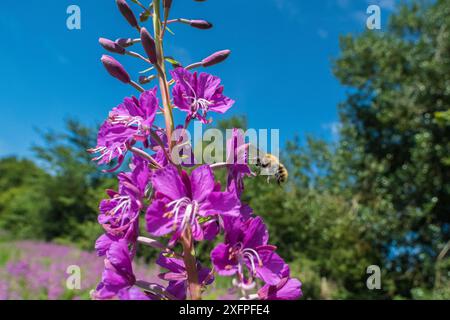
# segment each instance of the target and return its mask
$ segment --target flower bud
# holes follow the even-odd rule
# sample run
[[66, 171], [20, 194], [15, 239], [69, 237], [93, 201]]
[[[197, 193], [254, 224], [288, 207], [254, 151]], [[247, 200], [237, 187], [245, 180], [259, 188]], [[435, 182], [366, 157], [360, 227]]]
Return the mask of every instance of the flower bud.
[[107, 55], [103, 55], [101, 59], [102, 62], [104, 66], [110, 75], [116, 78], [122, 82], [127, 84], [131, 82], [130, 76], [129, 75], [121, 64], [116, 60], [110, 56]]
[[148, 11], [143, 11], [145, 12], [140, 13], [139, 18], [140, 22], [146, 22], [150, 17], [150, 15]]
[[126, 50], [121, 46], [115, 42], [111, 40], [104, 38], [100, 38], [99, 41], [100, 45], [106, 50], [114, 53], [121, 54], [121, 55], [125, 54]]
[[200, 29], [209, 29], [213, 27], [213, 26], [210, 22], [203, 20], [190, 20], [189, 22], [190, 26]]
[[134, 14], [129, 6], [126, 1], [127, 0], [116, 0], [116, 3], [121, 13], [129, 23], [132, 27], [136, 28], [138, 27], [138, 23], [136, 18]]
[[140, 76], [138, 81], [139, 81], [140, 84], [146, 84], [150, 82], [146, 76]]
[[231, 52], [230, 50], [224, 50], [216, 52], [215, 53], [202, 60], [202, 66], [205, 67], [209, 67], [217, 64], [222, 62], [227, 59]]
[[141, 28], [141, 42], [144, 49], [151, 63], [154, 64], [157, 62], [157, 55], [155, 42], [146, 28]]
[[144, 84], [150, 83], [153, 79], [155, 79], [156, 76], [152, 75], [147, 77], [145, 76], [140, 76], [139, 79], [139, 83], [143, 85]]
[[133, 45], [134, 43], [133, 39], [129, 38], [120, 38], [116, 40], [115, 43], [124, 48], [128, 47]]
[[170, 9], [172, 5], [173, 0], [163, 0], [163, 7], [166, 9]]

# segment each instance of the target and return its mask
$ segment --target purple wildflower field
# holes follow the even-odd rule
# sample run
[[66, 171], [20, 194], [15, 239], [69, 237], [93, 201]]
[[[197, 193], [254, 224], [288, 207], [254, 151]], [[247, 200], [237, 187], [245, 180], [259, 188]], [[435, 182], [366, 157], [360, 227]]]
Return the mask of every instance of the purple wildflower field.
[[[10, 243], [0, 243], [0, 300], [91, 300], [91, 292], [97, 285], [100, 280], [104, 265], [103, 259], [97, 256], [96, 252], [87, 252], [68, 246], [49, 243], [28, 241]], [[157, 265], [152, 269], [139, 261], [135, 261], [133, 267], [136, 277], [148, 279], [154, 283], [164, 283], [159, 277], [160, 271]], [[67, 289], [66, 282], [69, 276], [66, 269], [72, 265], [80, 266], [81, 272], [81, 288], [73, 290]], [[236, 298], [236, 293], [215, 287], [211, 287], [207, 294], [211, 299], [226, 300]]]
[[[90, 291], [96, 287], [101, 276], [103, 268], [103, 259], [98, 257], [95, 253], [86, 252], [68, 246], [46, 243], [25, 241], [21, 242], [0, 244], [0, 300], [67, 300], [90, 299]], [[66, 282], [70, 274], [66, 273], [67, 269], [71, 265], [79, 266], [81, 271], [81, 290], [69, 290], [66, 286]], [[158, 270], [147, 268], [135, 262], [134, 269], [138, 276], [153, 279], [151, 280], [158, 283]]]

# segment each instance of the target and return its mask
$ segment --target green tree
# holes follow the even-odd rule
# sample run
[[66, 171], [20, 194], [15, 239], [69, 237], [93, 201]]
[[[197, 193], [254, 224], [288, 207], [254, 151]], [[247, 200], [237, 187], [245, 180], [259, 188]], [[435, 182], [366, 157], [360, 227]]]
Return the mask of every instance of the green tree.
[[346, 36], [341, 39], [342, 54], [335, 62], [335, 73], [342, 83], [350, 88], [347, 99], [339, 108], [343, 127], [339, 153], [345, 164], [344, 169], [352, 179], [351, 189], [358, 202], [357, 218], [366, 224], [364, 235], [375, 254], [374, 259], [382, 263], [394, 285], [390, 289], [389, 296], [412, 297], [412, 288], [432, 289], [435, 282], [435, 267], [437, 256], [449, 240], [450, 184], [450, 171], [448, 165], [450, 128], [449, 123], [440, 123], [434, 117], [448, 111], [450, 103], [450, 2], [442, 0], [438, 1], [415, 1], [402, 5], [391, 19], [388, 30], [382, 33], [368, 31], [359, 36]]
[[7, 231], [8, 235], [20, 238], [40, 238], [44, 237], [45, 232], [40, 222], [42, 217], [49, 208], [50, 204], [48, 198], [45, 194], [44, 189], [41, 182], [49, 177], [47, 173], [30, 160], [20, 159], [13, 157], [0, 159], [0, 190], [3, 190], [0, 194], [0, 229]]
[[102, 173], [91, 160], [91, 156], [85, 151], [96, 144], [96, 129], [84, 126], [74, 120], [68, 120], [66, 124], [67, 130], [61, 133], [51, 132], [40, 132], [43, 139], [43, 145], [32, 147], [41, 166], [49, 173], [50, 178], [42, 181], [50, 202], [50, 210], [47, 211], [43, 222], [45, 234], [47, 240], [58, 238], [71, 242], [82, 243], [82, 247], [92, 247], [94, 238], [101, 232], [101, 228], [94, 223], [98, 214], [97, 209], [99, 201], [104, 195], [105, 188], [113, 186], [113, 182], [109, 175]]

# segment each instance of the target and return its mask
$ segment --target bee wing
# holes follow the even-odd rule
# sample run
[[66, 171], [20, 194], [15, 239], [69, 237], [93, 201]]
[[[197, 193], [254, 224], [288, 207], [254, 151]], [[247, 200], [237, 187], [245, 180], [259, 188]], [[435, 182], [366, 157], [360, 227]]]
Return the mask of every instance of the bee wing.
[[248, 154], [249, 164], [256, 165], [260, 162], [257, 160], [261, 159], [261, 155], [263, 155], [263, 153], [254, 145], [250, 143], [248, 145]]

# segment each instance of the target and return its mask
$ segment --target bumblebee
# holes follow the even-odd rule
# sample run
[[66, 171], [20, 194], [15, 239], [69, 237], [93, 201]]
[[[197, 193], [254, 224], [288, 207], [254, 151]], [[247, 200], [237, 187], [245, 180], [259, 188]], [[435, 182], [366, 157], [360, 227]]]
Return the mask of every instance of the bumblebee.
[[287, 182], [289, 176], [288, 171], [284, 165], [280, 162], [278, 158], [270, 154], [266, 154], [258, 156], [256, 165], [262, 169], [260, 174], [268, 175], [268, 183], [271, 177], [275, 177], [275, 178], [279, 186]]

